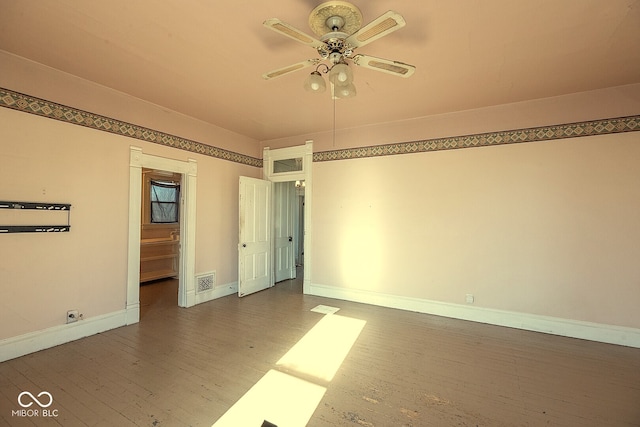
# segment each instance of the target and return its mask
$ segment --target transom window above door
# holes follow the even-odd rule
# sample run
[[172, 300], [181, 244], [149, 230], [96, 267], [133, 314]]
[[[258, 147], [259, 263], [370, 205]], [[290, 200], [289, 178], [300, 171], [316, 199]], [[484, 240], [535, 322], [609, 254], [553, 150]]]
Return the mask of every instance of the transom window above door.
[[303, 160], [300, 156], [299, 158], [295, 158], [276, 160], [273, 161], [273, 173], [283, 173], [288, 172], [303, 171]]

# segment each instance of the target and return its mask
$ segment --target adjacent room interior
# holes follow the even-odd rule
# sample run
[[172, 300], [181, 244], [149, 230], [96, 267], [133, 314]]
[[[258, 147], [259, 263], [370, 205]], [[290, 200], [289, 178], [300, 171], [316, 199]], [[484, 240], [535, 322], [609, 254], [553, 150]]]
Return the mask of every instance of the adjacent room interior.
[[639, 425], [640, 409], [640, 243], [640, 0], [408, 2], [278, 1], [257, 3], [179, 2], [65, 2], [0, 0], [0, 268], [0, 421], [6, 424], [57, 422], [64, 425], [364, 425]]
[[[146, 298], [141, 298], [141, 309], [162, 297], [174, 302], [177, 307], [178, 271], [180, 263], [180, 190], [181, 176], [172, 172], [162, 171], [144, 168], [142, 172], [141, 226], [140, 237], [140, 286], [147, 286]], [[172, 295], [175, 288], [175, 295]]]

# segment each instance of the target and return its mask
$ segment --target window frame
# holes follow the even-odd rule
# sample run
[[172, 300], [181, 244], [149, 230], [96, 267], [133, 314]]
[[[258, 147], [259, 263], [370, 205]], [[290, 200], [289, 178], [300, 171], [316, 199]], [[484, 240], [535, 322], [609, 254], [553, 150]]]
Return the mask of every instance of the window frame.
[[182, 200], [182, 195], [179, 195], [178, 200], [177, 213], [178, 211], [178, 222], [172, 223], [165, 222], [155, 223], [151, 223], [151, 181], [169, 182], [173, 182], [181, 186], [182, 182], [182, 175], [177, 173], [166, 172], [143, 168], [143, 179], [141, 217], [141, 225], [143, 229], [152, 228], [158, 228], [176, 226], [180, 220], [180, 212]]
[[[179, 223], [180, 211], [180, 183], [169, 180], [160, 180], [151, 178], [149, 184], [149, 207], [148, 211], [149, 215], [149, 224], [175, 224]], [[158, 221], [154, 220], [154, 206], [162, 206], [164, 205], [174, 206], [175, 217], [168, 221]], [[154, 200], [154, 188], [162, 188], [173, 189], [175, 190], [174, 199], [173, 201], [166, 201]]]

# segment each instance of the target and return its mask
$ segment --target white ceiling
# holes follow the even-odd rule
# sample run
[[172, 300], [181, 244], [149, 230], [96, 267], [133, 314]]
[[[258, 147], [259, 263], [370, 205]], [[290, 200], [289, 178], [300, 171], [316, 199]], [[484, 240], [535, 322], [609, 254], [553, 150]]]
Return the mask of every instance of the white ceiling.
[[[0, 0], [0, 49], [98, 83], [260, 141], [330, 130], [333, 125], [334, 105], [328, 92], [312, 95], [301, 88], [311, 68], [268, 81], [262, 80], [261, 73], [317, 56], [315, 50], [261, 26], [264, 20], [275, 16], [309, 34], [308, 13], [322, 1], [302, 0], [235, 0], [224, 2], [201, 0], [120, 0], [98, 1], [76, 0]], [[401, 120], [640, 82], [640, 0], [353, 0], [362, 11], [365, 25], [389, 9], [403, 14], [408, 26], [356, 51], [415, 65], [417, 72], [408, 80], [356, 66], [353, 74], [358, 91], [357, 98], [335, 101], [338, 128]]]

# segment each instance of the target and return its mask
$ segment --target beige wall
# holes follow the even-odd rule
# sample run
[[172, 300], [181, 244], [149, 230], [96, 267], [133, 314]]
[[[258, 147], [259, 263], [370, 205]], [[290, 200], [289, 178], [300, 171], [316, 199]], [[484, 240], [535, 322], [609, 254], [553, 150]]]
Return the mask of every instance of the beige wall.
[[[0, 200], [15, 201], [59, 202], [73, 204], [70, 215], [71, 233], [19, 233], [0, 236], [0, 340], [66, 324], [66, 310], [78, 309], [86, 319], [92, 319], [125, 309], [127, 286], [127, 261], [130, 146], [141, 147], [144, 153], [180, 160], [195, 159], [198, 165], [197, 188], [195, 273], [199, 274], [215, 270], [217, 285], [232, 284], [237, 281], [238, 184], [240, 175], [261, 177], [261, 169], [150, 143], [0, 107], [0, 184]], [[255, 157], [260, 157], [259, 144], [242, 137], [68, 75], [0, 53], [0, 86], [45, 99], [194, 140]], [[0, 218], [7, 219], [6, 215], [18, 215], [6, 210]]]
[[0, 271], [2, 294], [0, 301], [0, 339], [16, 336], [66, 323], [66, 310], [79, 309], [87, 319], [124, 309], [126, 300], [129, 173], [129, 145], [141, 146], [146, 153], [182, 160], [192, 158], [198, 161], [196, 228], [196, 274], [216, 270], [218, 285], [237, 282], [238, 179], [240, 175], [260, 177], [260, 169], [164, 147], [6, 109], [0, 107], [0, 126], [3, 130], [0, 176], [2, 200], [72, 203], [70, 216], [71, 232], [56, 234], [17, 233], [0, 236]]
[[72, 203], [70, 218], [72, 231], [68, 233], [23, 233], [2, 235], [0, 247], [0, 274], [2, 286], [2, 297], [0, 301], [0, 338], [11, 337], [65, 323], [67, 310], [80, 309], [88, 317], [120, 310], [124, 307], [126, 292], [126, 265], [128, 186], [128, 140], [108, 134], [0, 108], [0, 127], [3, 133], [0, 154], [0, 176], [2, 200]]
[[332, 132], [308, 134], [275, 140], [262, 141], [262, 145], [273, 149], [303, 144], [305, 140], [314, 140], [314, 152], [337, 150], [356, 147], [460, 136], [544, 126], [560, 125], [578, 122], [638, 115], [640, 111], [640, 83], [623, 86], [548, 98], [494, 106], [480, 109], [463, 111], [417, 118], [398, 122], [382, 123], [364, 127], [351, 128], [348, 123], [341, 120], [340, 110], [350, 108], [348, 100], [344, 103], [337, 101], [336, 108], [337, 113], [335, 138]]
[[[640, 176], [636, 163], [640, 155], [639, 132], [554, 141], [318, 163], [313, 163], [313, 283], [340, 289], [348, 289], [464, 305], [464, 295], [473, 292], [480, 307], [640, 328], [640, 316], [633, 302], [640, 300], [639, 249]], [[198, 162], [195, 274], [216, 270], [218, 285], [237, 281], [238, 176], [262, 176], [259, 169], [6, 109], [0, 107], [0, 176], [2, 200], [71, 202], [71, 233], [53, 234], [17, 234], [0, 236], [0, 340], [64, 324], [67, 309], [79, 309], [88, 319], [124, 309], [126, 300], [128, 219], [129, 146], [140, 146], [145, 153], [181, 160], [194, 159]], [[336, 143], [325, 133], [262, 143], [273, 148], [303, 144], [305, 139], [314, 139], [314, 151], [485, 132], [637, 114], [640, 109], [640, 85], [512, 105], [338, 132]], [[24, 93], [259, 158], [259, 143], [41, 66], [0, 53], [0, 86]]]
[[361, 159], [314, 163], [313, 214], [313, 282], [322, 285], [465, 305], [465, 294], [474, 294], [476, 300], [473, 306], [639, 328], [640, 270], [637, 266], [640, 258], [640, 167], [640, 133], [629, 133], [543, 142]]
[[[526, 315], [527, 328], [587, 338], [592, 324], [637, 328], [634, 333], [624, 330], [612, 342], [623, 342], [632, 335], [638, 346], [640, 315], [635, 303], [640, 300], [640, 270], [636, 267], [640, 254], [640, 167], [640, 133], [619, 134], [510, 145], [313, 163], [313, 170], [313, 292], [322, 295], [438, 313], [518, 327], [518, 312]], [[314, 152], [318, 152], [555, 125], [637, 115], [640, 111], [640, 85], [637, 84], [421, 118], [398, 123], [385, 123], [355, 129], [340, 121], [339, 108], [335, 138], [331, 132], [261, 142], [272, 148], [299, 144], [306, 139], [314, 140]], [[573, 320], [582, 322], [583, 330], [573, 335]], [[476, 296], [473, 306], [466, 305], [466, 293]], [[555, 319], [568, 319], [560, 325], [546, 323]], [[501, 313], [509, 314], [507, 320], [500, 320]]]
[[254, 157], [261, 158], [261, 149], [255, 140], [141, 100], [128, 95], [25, 59], [0, 50], [0, 87], [107, 117], [162, 132]]

